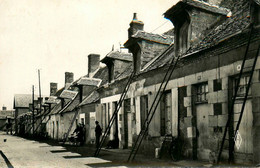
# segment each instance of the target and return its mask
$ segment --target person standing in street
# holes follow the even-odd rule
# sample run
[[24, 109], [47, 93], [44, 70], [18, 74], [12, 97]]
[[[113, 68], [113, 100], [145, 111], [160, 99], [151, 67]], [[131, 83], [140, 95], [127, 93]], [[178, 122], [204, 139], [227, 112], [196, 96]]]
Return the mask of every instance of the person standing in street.
[[9, 118], [7, 118], [6, 123], [6, 134], [8, 134], [9, 130], [11, 135], [12, 135], [12, 126], [11, 119]]
[[102, 134], [102, 128], [100, 126], [98, 121], [95, 121], [96, 126], [95, 129], [96, 143], [96, 148], [98, 148], [100, 144], [100, 137]]

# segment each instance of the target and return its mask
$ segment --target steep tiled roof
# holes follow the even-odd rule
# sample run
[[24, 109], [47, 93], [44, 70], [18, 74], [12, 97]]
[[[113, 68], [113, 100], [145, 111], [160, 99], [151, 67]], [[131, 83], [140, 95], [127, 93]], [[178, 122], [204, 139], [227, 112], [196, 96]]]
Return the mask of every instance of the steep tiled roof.
[[97, 91], [93, 91], [92, 93], [79, 104], [79, 106], [81, 106], [93, 103], [97, 102], [99, 99], [99, 93]]
[[109, 52], [106, 56], [107, 57], [105, 57], [100, 61], [104, 63], [108, 57], [109, 58], [116, 59], [126, 61], [132, 61], [132, 54], [130, 53], [125, 53], [117, 51], [113, 51]]
[[72, 99], [76, 96], [78, 92], [69, 90], [65, 90], [61, 93], [60, 97], [63, 98]]
[[81, 77], [83, 78], [80, 78], [77, 82], [78, 85], [93, 86], [97, 86], [97, 87], [101, 84], [102, 80], [101, 79], [93, 78]]
[[102, 80], [101, 85], [102, 85], [108, 82], [108, 71], [107, 67], [100, 67], [96, 73], [94, 74], [93, 78], [101, 79]]
[[170, 44], [172, 43], [174, 39], [173, 36], [166, 35], [162, 35], [150, 33], [143, 31], [139, 30], [131, 37], [136, 38], [142, 39], [146, 40], [160, 43], [165, 44]]
[[[29, 103], [32, 103], [32, 95], [30, 94], [15, 94], [14, 97], [14, 106], [13, 108], [21, 107], [25, 108], [23, 107], [28, 107], [29, 109]], [[35, 95], [34, 98], [34, 100], [37, 100], [37, 97], [39, 96]]]
[[215, 5], [208, 3], [204, 1], [198, 0], [182, 0], [180, 1], [171, 8], [165, 12], [165, 15], [168, 15], [174, 12], [175, 12], [181, 8], [186, 5], [192, 6], [198, 8], [211, 12], [223, 15], [227, 15], [230, 11], [229, 9]]
[[55, 96], [50, 96], [48, 100], [45, 101], [46, 104], [57, 104], [60, 100], [56, 98], [58, 97]]
[[77, 94], [77, 96], [64, 107], [59, 113], [64, 113], [73, 111], [79, 104], [80, 103], [79, 96], [81, 95]]
[[61, 109], [61, 102], [59, 102], [59, 103], [55, 105], [49, 114], [50, 115], [58, 113]]
[[[236, 39], [232, 38], [232, 40], [237, 44], [235, 45], [240, 45], [237, 43], [244, 43], [248, 37], [243, 35], [239, 36], [237, 35], [241, 34], [242, 30], [243, 30], [249, 26], [250, 21], [250, 17], [247, 17], [250, 15], [249, 6], [249, 2], [246, 0], [239, 0], [241, 1], [236, 1], [235, 4], [230, 4], [230, 6], [233, 6], [232, 12], [232, 16], [227, 18], [226, 19], [222, 24], [216, 26], [210, 30], [208, 32], [204, 38], [204, 39], [200, 41], [197, 43], [193, 44], [184, 56], [184, 57], [212, 47], [224, 41], [229, 39], [234, 36], [237, 36]], [[145, 71], [154, 69], [160, 67], [165, 66], [163, 65], [168, 64], [174, 55], [174, 46], [172, 45], [161, 55], [156, 58]]]
[[144, 72], [157, 68], [161, 67], [168, 63], [170, 63], [172, 59], [174, 56], [174, 44], [173, 44], [167, 48], [164, 52], [156, 57], [148, 63], [146, 67], [144, 67], [143, 72]]
[[215, 45], [227, 39], [231, 36], [236, 34], [237, 33], [241, 33], [241, 31], [249, 26], [250, 22], [250, 7], [249, 1], [243, 0], [241, 0], [236, 2], [232, 11], [232, 16], [226, 19], [226, 20], [223, 24], [219, 25], [214, 28], [206, 35], [204, 39], [197, 44], [195, 44], [191, 47], [187, 53], [190, 53], [198, 51]]
[[115, 80], [119, 80], [129, 76], [131, 74], [133, 70], [133, 66], [131, 63], [129, 66], [125, 68], [125, 69], [122, 73], [118, 74], [114, 77]]

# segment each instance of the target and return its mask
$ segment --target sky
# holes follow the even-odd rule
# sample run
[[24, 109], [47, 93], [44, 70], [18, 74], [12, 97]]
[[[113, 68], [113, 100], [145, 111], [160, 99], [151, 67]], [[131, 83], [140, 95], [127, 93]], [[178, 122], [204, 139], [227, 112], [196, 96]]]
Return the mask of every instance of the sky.
[[74, 80], [87, 74], [87, 56], [92, 53], [100, 54], [101, 58], [111, 51], [113, 44], [116, 51], [121, 47], [128, 38], [127, 30], [133, 17], [133, 13], [137, 13], [137, 18], [144, 22], [144, 31], [160, 34], [174, 27], [171, 22], [163, 17], [163, 13], [175, 4], [179, 0], [77, 0], [0, 0], [0, 107], [5, 106], [9, 109], [13, 109], [13, 104], [14, 94], [32, 94], [32, 85], [35, 85], [35, 93], [39, 95], [38, 70], [40, 70], [41, 90], [41, 95], [50, 95], [49, 83], [54, 82], [58, 83], [58, 88], [63, 88], [65, 79], [65, 72], [74, 72]]

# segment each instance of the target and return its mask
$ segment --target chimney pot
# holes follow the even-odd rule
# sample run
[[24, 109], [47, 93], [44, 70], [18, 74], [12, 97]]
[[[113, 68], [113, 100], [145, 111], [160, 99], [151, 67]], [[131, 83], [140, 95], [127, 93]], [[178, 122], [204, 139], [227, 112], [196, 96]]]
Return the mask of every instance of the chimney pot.
[[137, 20], [137, 13], [133, 13], [133, 20]]

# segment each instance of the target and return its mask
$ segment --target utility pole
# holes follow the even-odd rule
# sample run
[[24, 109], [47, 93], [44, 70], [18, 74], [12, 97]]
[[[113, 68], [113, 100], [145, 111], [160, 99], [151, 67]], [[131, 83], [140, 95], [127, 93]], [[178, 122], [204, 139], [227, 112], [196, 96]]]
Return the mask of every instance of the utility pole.
[[33, 136], [34, 134], [34, 84], [32, 87], [32, 122]]
[[[41, 91], [40, 76], [40, 71], [38, 68], [38, 72], [39, 86], [39, 91], [40, 103], [40, 107], [39, 114], [41, 115], [42, 106], [42, 102]], [[42, 124], [42, 120], [40, 117], [40, 126]], [[36, 131], [37, 131], [37, 130], [36, 129]]]
[[38, 68], [38, 72], [39, 86], [39, 90], [40, 104], [40, 113], [41, 115], [42, 102], [41, 95], [41, 91], [40, 78], [40, 70]]

